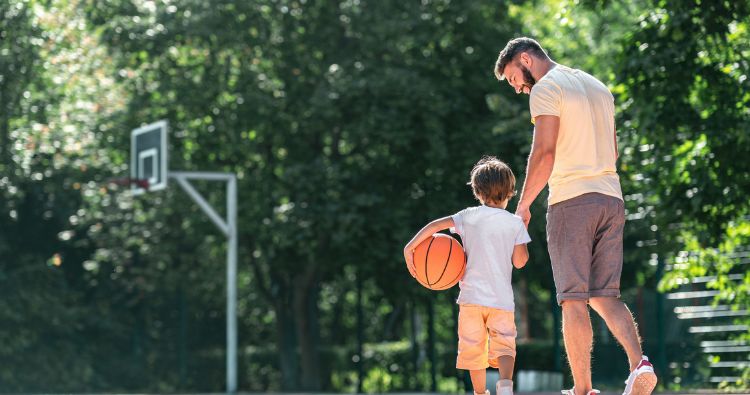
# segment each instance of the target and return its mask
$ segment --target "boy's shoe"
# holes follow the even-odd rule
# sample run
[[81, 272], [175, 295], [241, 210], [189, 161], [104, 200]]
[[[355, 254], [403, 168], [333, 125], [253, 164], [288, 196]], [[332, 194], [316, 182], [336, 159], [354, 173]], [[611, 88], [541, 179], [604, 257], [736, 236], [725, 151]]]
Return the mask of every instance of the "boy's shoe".
[[635, 369], [630, 374], [628, 378], [625, 382], [626, 386], [623, 395], [650, 395], [654, 389], [657, 383], [657, 379], [652, 365], [644, 354], [642, 359]]
[[[564, 390], [561, 391], [562, 395], [576, 395], [575, 389], [573, 388], [574, 389]], [[598, 394], [601, 392], [599, 390], [593, 389], [586, 394], [589, 395], [593, 395]]]
[[487, 388], [483, 394], [478, 393], [474, 391], [472, 391], [474, 395], [490, 395], [490, 392]]
[[497, 381], [496, 386], [496, 395], [514, 395], [513, 392], [513, 380], [502, 379]]

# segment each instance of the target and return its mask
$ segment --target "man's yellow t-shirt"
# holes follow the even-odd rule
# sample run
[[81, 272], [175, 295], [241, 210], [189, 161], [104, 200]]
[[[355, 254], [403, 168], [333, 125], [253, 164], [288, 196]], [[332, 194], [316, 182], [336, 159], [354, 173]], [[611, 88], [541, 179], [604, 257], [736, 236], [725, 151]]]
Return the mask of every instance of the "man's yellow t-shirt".
[[555, 161], [549, 182], [549, 193], [548, 204], [552, 205], [584, 194], [594, 192], [616, 197], [622, 200], [622, 194], [619, 180], [616, 170], [616, 152], [614, 114], [614, 98], [606, 86], [594, 77], [582, 71], [561, 65], [557, 65], [536, 82], [530, 92], [530, 109], [532, 120], [541, 115], [552, 115], [560, 117], [560, 125], [556, 146]]

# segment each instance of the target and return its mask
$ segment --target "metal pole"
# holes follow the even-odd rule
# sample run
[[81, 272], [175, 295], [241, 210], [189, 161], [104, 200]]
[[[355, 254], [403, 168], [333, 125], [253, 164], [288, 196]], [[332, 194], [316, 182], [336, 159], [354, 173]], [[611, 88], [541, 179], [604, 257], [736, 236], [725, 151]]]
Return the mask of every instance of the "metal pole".
[[234, 394], [237, 390], [237, 290], [237, 210], [237, 197], [236, 178], [233, 174], [227, 185], [227, 199], [229, 232], [227, 254], [227, 391]]
[[[237, 393], [237, 349], [238, 345], [237, 336], [237, 246], [238, 242], [237, 221], [237, 196], [236, 175], [232, 173], [198, 172], [171, 172], [170, 177], [176, 179], [178, 183], [227, 237], [227, 291], [226, 314], [227, 318], [226, 339], [227, 348], [226, 357], [226, 392], [231, 393]], [[198, 179], [212, 181], [227, 181], [227, 216], [226, 221], [222, 218], [190, 183], [189, 179]]]
[[180, 174], [176, 176], [173, 176], [178, 182], [183, 189], [199, 206], [229, 240], [231, 232], [229, 228], [229, 224], [223, 219], [221, 217], [202, 196], [190, 183], [189, 179]]

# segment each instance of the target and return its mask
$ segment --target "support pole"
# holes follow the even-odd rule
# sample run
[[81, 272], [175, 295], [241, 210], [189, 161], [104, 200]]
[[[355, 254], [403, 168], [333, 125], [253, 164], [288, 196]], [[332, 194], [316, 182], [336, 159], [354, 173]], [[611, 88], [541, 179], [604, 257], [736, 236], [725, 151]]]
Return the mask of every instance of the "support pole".
[[[226, 393], [237, 393], [237, 387], [237, 273], [237, 194], [236, 175], [232, 173], [198, 172], [170, 172], [169, 176], [175, 179], [183, 189], [201, 208], [227, 238], [227, 291], [226, 314], [227, 319], [226, 338], [227, 349], [226, 354]], [[195, 179], [211, 181], [227, 181], [227, 186], [227, 216], [224, 220], [190, 183], [190, 179]]]
[[227, 252], [227, 359], [227, 392], [232, 393], [236, 393], [237, 389], [237, 350], [238, 346], [237, 321], [237, 246], [238, 242], [237, 227], [237, 195], [236, 178], [233, 173], [227, 184], [227, 199], [229, 230], [229, 242]]

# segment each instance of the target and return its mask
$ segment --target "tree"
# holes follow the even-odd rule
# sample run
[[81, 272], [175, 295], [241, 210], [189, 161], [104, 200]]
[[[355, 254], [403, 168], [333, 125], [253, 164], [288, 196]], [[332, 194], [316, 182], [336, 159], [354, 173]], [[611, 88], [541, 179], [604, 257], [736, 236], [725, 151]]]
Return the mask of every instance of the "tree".
[[[509, 37], [499, 9], [483, 5], [442, 1], [415, 3], [382, 2], [308, 3], [294, 1], [242, 3], [190, 1], [176, 5], [91, 2], [85, 7], [91, 21], [102, 28], [102, 35], [123, 71], [123, 82], [132, 96], [124, 123], [134, 127], [145, 120], [166, 116], [176, 132], [171, 140], [177, 156], [170, 167], [231, 170], [240, 175], [241, 254], [252, 285], [273, 309], [282, 388], [322, 389], [318, 340], [321, 336], [318, 315], [321, 284], [347, 280], [339, 275], [352, 266], [357, 276], [372, 278], [397, 301], [408, 278], [393, 281], [393, 272], [403, 273], [399, 247], [417, 224], [436, 212], [447, 213], [471, 201], [461, 188], [471, 164], [492, 147], [517, 163], [523, 162], [517, 144], [529, 138], [521, 130], [501, 135], [515, 124], [511, 123], [492, 129], [498, 118], [487, 105], [487, 96], [495, 90], [490, 62], [498, 48], [486, 37]], [[248, 342], [262, 343], [263, 337], [252, 337]], [[436, 195], [446, 202], [437, 205]]]
[[[707, 286], [721, 291], [716, 299], [740, 309], [747, 309], [750, 278], [747, 274], [734, 281], [729, 274], [742, 271], [737, 261], [725, 257], [749, 242], [747, 219], [749, 204], [745, 192], [750, 185], [750, 166], [744, 158], [748, 156], [747, 127], [750, 119], [746, 109], [749, 103], [747, 75], [750, 70], [748, 39], [748, 2], [694, 1], [653, 1], [649, 10], [639, 21], [640, 28], [626, 36], [618, 70], [626, 102], [626, 124], [634, 142], [632, 148], [639, 147], [630, 164], [637, 173], [638, 179], [649, 183], [649, 191], [644, 197], [654, 205], [655, 223], [661, 235], [660, 253], [678, 250], [685, 251], [670, 254], [674, 269], [662, 282], [662, 289], [671, 289], [690, 277], [713, 275], [717, 278]], [[742, 382], [746, 383], [750, 371], [745, 367]], [[689, 251], [694, 258], [684, 259]]]
[[[88, 170], [101, 165], [91, 132], [100, 113], [107, 113], [116, 103], [116, 92], [107, 78], [100, 78], [107, 63], [99, 58], [99, 48], [88, 32], [77, 28], [84, 20], [70, 8], [54, 9], [63, 2], [13, 1], [0, 5], [0, 145], [0, 211], [5, 219], [0, 224], [0, 318], [4, 324], [1, 332], [0, 362], [5, 367], [0, 373], [0, 382], [5, 390], [18, 392], [50, 390], [44, 385], [54, 385], [59, 391], [74, 391], [101, 383], [93, 372], [96, 366], [95, 345], [85, 341], [84, 329], [106, 331], [106, 325], [90, 313], [86, 279], [81, 275], [85, 268], [80, 264], [92, 252], [79, 235], [68, 230], [82, 216], [80, 188], [90, 180]], [[45, 372], [45, 378], [40, 381], [39, 372]]]

